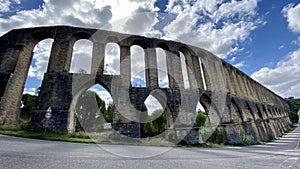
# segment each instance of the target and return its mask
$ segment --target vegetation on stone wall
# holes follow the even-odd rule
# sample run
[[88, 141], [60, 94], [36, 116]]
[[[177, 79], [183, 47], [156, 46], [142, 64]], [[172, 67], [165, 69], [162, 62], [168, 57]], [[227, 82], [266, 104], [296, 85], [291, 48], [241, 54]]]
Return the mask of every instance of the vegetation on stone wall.
[[290, 108], [290, 111], [289, 116], [292, 122], [294, 123], [298, 123], [299, 119], [300, 103], [300, 98], [296, 99], [293, 97], [289, 97], [287, 100], [287, 102]]

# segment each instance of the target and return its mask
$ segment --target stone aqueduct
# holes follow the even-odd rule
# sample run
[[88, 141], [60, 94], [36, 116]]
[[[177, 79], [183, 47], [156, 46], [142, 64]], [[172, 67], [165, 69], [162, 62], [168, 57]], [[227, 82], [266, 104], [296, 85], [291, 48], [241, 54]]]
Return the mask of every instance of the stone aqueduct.
[[[197, 142], [198, 137], [193, 127], [195, 121], [196, 107], [198, 101], [202, 104], [208, 114], [207, 126], [213, 126], [223, 133], [221, 140], [227, 143], [241, 143], [241, 135], [252, 135], [257, 141], [272, 139], [283, 134], [289, 127], [290, 122], [288, 116], [289, 108], [284, 99], [275, 94], [236, 68], [203, 49], [177, 42], [100, 30], [63, 26], [55, 26], [51, 27], [42, 27], [11, 30], [0, 38], [0, 128], [16, 128], [18, 124], [18, 117], [21, 98], [25, 82], [31, 62], [35, 45], [42, 40], [49, 38], [54, 39], [52, 47], [47, 71], [44, 76], [38, 100], [38, 104], [32, 118], [32, 122], [40, 124], [46, 110], [51, 105], [53, 113], [54, 125], [57, 132], [74, 132], [74, 109], [78, 96], [84, 91], [95, 84], [100, 84], [110, 92], [119, 115], [118, 119], [114, 126], [120, 132], [131, 137], [139, 137], [139, 113], [147, 97], [151, 94], [163, 105], [167, 116], [169, 129], [177, 130], [177, 135], [183, 135], [187, 142], [193, 143]], [[69, 73], [72, 56], [73, 44], [80, 39], [88, 39], [93, 42], [91, 74], [83, 74]], [[142, 47], [145, 53], [146, 87], [134, 87], [130, 85], [130, 49], [131, 45], [138, 45]], [[120, 75], [103, 75], [105, 46], [109, 42], [116, 42], [120, 48]], [[169, 83], [168, 88], [159, 88], [158, 83], [158, 74], [155, 48], [161, 47], [166, 53], [167, 70]], [[189, 84], [189, 89], [184, 87], [179, 51], [185, 55]], [[189, 124], [192, 128], [187, 129]]]

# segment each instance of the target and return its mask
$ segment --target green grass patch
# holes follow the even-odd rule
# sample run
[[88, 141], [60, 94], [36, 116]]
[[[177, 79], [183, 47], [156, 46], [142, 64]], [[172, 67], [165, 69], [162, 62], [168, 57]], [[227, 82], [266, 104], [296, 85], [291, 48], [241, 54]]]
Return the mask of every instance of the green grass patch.
[[65, 135], [64, 134], [52, 133], [49, 132], [44, 134], [45, 133], [40, 133], [28, 131], [22, 130], [0, 130], [0, 134], [15, 136], [28, 138], [41, 139], [56, 141], [62, 141], [73, 142], [90, 143], [94, 143], [95, 141], [89, 138], [81, 138]]

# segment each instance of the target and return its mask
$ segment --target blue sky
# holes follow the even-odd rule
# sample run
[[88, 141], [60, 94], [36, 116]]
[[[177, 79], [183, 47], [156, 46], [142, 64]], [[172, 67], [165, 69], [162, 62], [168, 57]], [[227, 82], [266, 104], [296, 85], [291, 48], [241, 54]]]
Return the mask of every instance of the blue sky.
[[[104, 29], [152, 37], [175, 40], [206, 49], [235, 66], [276, 93], [283, 97], [300, 97], [300, 22], [296, 19], [300, 18], [300, 1], [294, 0], [245, 0], [239, 1], [223, 0], [219, 1], [215, 0], [188, 1], [162, 0], [158, 1], [154, 0], [143, 1], [133, 0], [80, 0], [76, 1], [70, 0], [0, 0], [0, 36], [11, 29], [47, 25], [66, 25]], [[49, 40], [37, 47], [36, 55], [29, 73], [29, 77], [25, 92], [32, 92], [32, 88], [38, 87], [47, 63], [47, 46], [52, 43]], [[135, 83], [143, 83], [143, 75], [137, 75]], [[111, 65], [117, 64], [115, 59], [107, 61]], [[78, 55], [85, 52], [78, 49]], [[142, 63], [135, 62], [137, 66]]]

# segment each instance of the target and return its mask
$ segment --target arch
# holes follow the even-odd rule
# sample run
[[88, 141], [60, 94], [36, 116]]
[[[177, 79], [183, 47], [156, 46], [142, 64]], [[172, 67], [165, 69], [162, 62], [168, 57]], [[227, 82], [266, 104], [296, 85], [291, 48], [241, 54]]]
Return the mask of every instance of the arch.
[[164, 93], [163, 95], [159, 90], [155, 90], [153, 91], [152, 91], [144, 101], [145, 102], [149, 96], [151, 96], [157, 100], [161, 106], [164, 111], [164, 112], [166, 116], [167, 122], [167, 126], [168, 128], [172, 128], [174, 120], [173, 117], [170, 107], [166, 99], [168, 99], [164, 97]]
[[76, 41], [73, 46], [73, 50], [71, 62], [70, 66], [69, 73], [91, 74], [92, 64], [92, 59], [93, 43], [91, 40], [87, 39], [80, 39]]
[[200, 103], [203, 107], [207, 115], [208, 113], [209, 115], [209, 110], [212, 104], [211, 105], [211, 100], [209, 96], [208, 95], [204, 93], [205, 94], [202, 94], [199, 100]]
[[95, 79], [89, 79], [83, 83], [74, 91], [73, 92], [73, 97], [69, 107], [69, 111], [67, 123], [67, 128], [69, 133], [73, 133], [75, 130], [76, 121], [75, 120], [76, 109], [76, 105], [80, 96], [86, 91], [92, 87], [93, 86], [97, 85], [97, 84], [103, 87], [109, 94], [112, 98], [113, 100], [113, 97], [110, 90], [109, 90], [108, 86], [106, 86], [103, 82], [99, 81], [98, 80], [96, 84], [95, 81]]
[[[25, 81], [24, 88], [24, 92], [27, 93], [34, 94], [32, 90], [34, 87], [36, 90], [40, 87], [41, 87], [44, 76], [44, 73], [46, 73], [49, 62], [52, 44], [54, 40], [55, 39], [50, 38], [39, 41], [36, 45], [33, 50], [33, 53], [30, 66], [28, 72], [27, 78]], [[39, 93], [34, 93], [37, 94]]]
[[131, 86], [136, 87], [146, 87], [146, 83], [145, 60], [145, 54], [144, 50], [141, 46], [135, 45], [134, 45], [130, 47], [130, 49], [131, 73]]
[[93, 39], [91, 38], [93, 38], [92, 34], [91, 34], [87, 32], [83, 32], [79, 31], [81, 32], [77, 32], [72, 35], [72, 39], [73, 43], [74, 43], [79, 40], [83, 39], [92, 41], [93, 43]]
[[120, 41], [118, 37], [116, 36], [109, 36], [107, 37], [105, 42], [107, 43], [111, 42], [112, 43], [119, 43]]
[[146, 43], [143, 41], [139, 39], [135, 39], [131, 44], [130, 46], [132, 46], [136, 45], [142, 47], [140, 48], [146, 49], [147, 47]]
[[54, 39], [54, 34], [53, 36], [52, 32], [44, 31], [37, 31], [33, 33], [30, 35], [30, 39], [31, 38], [33, 39], [33, 43], [35, 43], [34, 46], [41, 41], [45, 40], [46, 39]]
[[108, 75], [120, 75], [120, 48], [118, 44], [114, 42], [110, 42], [105, 45], [104, 68], [103, 74]]
[[166, 44], [162, 42], [160, 42], [155, 46], [158, 48], [163, 48], [161, 49], [169, 51], [169, 46]]
[[158, 74], [158, 83], [159, 87], [164, 88], [169, 88], [168, 69], [167, 71], [167, 60], [165, 51], [161, 48], [159, 47], [157, 48], [156, 49], [157, 64]]

